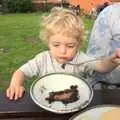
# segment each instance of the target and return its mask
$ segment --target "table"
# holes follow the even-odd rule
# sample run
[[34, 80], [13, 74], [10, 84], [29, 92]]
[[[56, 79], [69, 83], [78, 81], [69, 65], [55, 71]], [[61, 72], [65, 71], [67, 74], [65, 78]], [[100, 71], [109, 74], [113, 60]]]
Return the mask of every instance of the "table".
[[[34, 103], [31, 98], [29, 93], [25, 93], [24, 97], [21, 99], [17, 101], [11, 101], [7, 99], [4, 92], [0, 92], [0, 120], [67, 120], [72, 116], [77, 113], [77, 112], [66, 114], [58, 114], [50, 112], [47, 111], [41, 108]], [[98, 105], [107, 104], [115, 104], [120, 105], [120, 90], [109, 90], [105, 89], [107, 90], [94, 90], [94, 96], [92, 102], [84, 109], [87, 109], [94, 106]]]

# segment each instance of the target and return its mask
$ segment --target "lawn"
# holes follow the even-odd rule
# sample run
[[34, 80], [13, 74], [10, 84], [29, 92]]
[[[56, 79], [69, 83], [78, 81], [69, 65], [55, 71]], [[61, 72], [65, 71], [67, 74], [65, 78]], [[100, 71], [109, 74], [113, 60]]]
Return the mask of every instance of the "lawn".
[[[8, 86], [11, 79], [11, 77], [14, 71], [30, 59], [32, 58], [38, 53], [46, 49], [46, 48], [42, 42], [40, 40], [38, 36], [39, 36], [39, 31], [41, 30], [41, 26], [40, 25], [42, 16], [46, 14], [47, 13], [29, 13], [27, 14], [12, 14], [0, 15], [0, 90], [5, 90]], [[85, 51], [87, 46], [88, 40], [88, 34], [90, 31], [94, 20], [91, 19], [87, 17], [84, 17], [83, 20], [84, 20], [86, 32], [85, 33], [85, 42], [84, 42], [82, 50]], [[30, 88], [29, 87], [31, 83], [35, 78], [31, 79], [33, 80], [26, 80], [26, 88]]]

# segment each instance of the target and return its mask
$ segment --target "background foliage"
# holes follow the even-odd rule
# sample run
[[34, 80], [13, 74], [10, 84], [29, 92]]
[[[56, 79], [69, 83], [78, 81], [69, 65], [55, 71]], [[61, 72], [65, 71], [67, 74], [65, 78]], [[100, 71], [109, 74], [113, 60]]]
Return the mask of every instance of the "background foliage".
[[8, 8], [9, 12], [28, 12], [32, 11], [32, 0], [9, 0], [8, 3]]

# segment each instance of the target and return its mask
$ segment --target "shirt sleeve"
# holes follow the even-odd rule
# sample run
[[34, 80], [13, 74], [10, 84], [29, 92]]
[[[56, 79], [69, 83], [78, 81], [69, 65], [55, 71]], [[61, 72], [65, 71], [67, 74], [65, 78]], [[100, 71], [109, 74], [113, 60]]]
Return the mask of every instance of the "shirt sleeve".
[[38, 76], [38, 74], [40, 74], [41, 69], [40, 71], [42, 64], [41, 65], [42, 61], [41, 63], [42, 59], [42, 56], [40, 55], [36, 55], [38, 56], [34, 56], [36, 57], [30, 60], [22, 66], [19, 68], [25, 75], [25, 76], [29, 77]]

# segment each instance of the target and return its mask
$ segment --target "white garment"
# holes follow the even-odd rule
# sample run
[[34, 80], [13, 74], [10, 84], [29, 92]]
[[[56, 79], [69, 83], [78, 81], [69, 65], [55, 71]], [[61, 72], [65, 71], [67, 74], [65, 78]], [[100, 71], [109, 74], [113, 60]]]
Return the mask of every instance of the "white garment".
[[[42, 52], [35, 56], [35, 58], [34, 58], [31, 60], [30, 60], [25, 64], [19, 68], [22, 72], [24, 72], [25, 75], [29, 77], [38, 76], [43, 76], [47, 74], [54, 73], [68, 73], [78, 75], [83, 72], [84, 72], [84, 69], [86, 65], [79, 66], [79, 67], [68, 64], [65, 65], [65, 69], [60, 66], [63, 66], [50, 56], [49, 51], [44, 51], [46, 52]], [[71, 62], [70, 60], [70, 63], [74, 63], [76, 64], [81, 62], [86, 61], [92, 58], [87, 56], [84, 53], [80, 52], [81, 53], [77, 53], [75, 57]], [[90, 66], [92, 70], [94, 67], [94, 65], [92, 64], [90, 65], [89, 63], [89, 68]], [[88, 64], [87, 65], [88, 67]]]
[[[120, 48], [120, 3], [116, 3], [118, 4], [114, 4], [107, 7], [100, 13], [95, 22], [91, 33], [89, 42], [88, 47], [87, 53], [97, 58], [97, 57], [104, 56], [109, 56], [115, 52], [116, 48]], [[110, 82], [115, 83], [120, 83], [120, 66], [118, 67], [110, 73], [106, 75], [99, 79], [103, 79]]]

